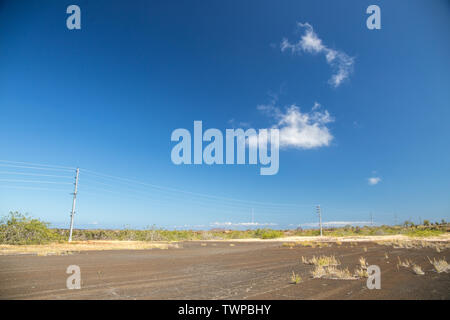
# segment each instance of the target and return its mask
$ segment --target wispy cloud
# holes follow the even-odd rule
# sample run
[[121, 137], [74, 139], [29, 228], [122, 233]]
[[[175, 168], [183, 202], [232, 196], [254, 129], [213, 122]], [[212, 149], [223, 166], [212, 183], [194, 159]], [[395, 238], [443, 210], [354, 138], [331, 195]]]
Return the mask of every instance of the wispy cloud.
[[279, 129], [280, 147], [286, 148], [310, 149], [319, 147], [328, 146], [333, 139], [333, 136], [326, 125], [334, 121], [327, 110], [322, 110], [320, 104], [316, 102], [310, 112], [302, 112], [300, 108], [294, 104], [288, 107], [283, 111], [274, 105], [274, 100], [270, 104], [257, 106], [257, 109], [262, 112], [267, 116], [271, 117], [276, 123], [271, 127]]
[[312, 54], [324, 54], [327, 62], [333, 70], [333, 74], [329, 82], [334, 87], [338, 87], [344, 80], [348, 78], [353, 69], [354, 62], [354, 58], [341, 51], [335, 50], [327, 47], [314, 31], [313, 27], [309, 23], [297, 23], [298, 29], [303, 32], [299, 41], [297, 42], [291, 43], [288, 39], [284, 38], [281, 43], [280, 46], [282, 52], [286, 51], [290, 51], [294, 54], [305, 52]]
[[381, 178], [379, 177], [372, 177], [368, 178], [368, 184], [372, 186], [378, 184], [381, 180]]
[[233, 128], [248, 128], [252, 125], [248, 122], [238, 122], [233, 118], [229, 120], [228, 119], [228, 124]]

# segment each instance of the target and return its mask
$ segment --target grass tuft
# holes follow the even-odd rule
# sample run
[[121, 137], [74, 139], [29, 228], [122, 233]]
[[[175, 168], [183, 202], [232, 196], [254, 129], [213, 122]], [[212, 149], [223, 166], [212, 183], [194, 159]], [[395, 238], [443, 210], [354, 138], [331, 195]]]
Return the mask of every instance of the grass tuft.
[[445, 259], [445, 258], [437, 260], [433, 258], [433, 260], [432, 260], [428, 258], [429, 262], [433, 265], [437, 273], [448, 272], [450, 271], [450, 266]]
[[359, 259], [360, 267], [361, 269], [366, 270], [368, 265], [368, 264], [365, 258], [364, 257], [360, 257]]
[[357, 279], [356, 277], [352, 275], [348, 269], [349, 268], [341, 269], [340, 269], [334, 266], [330, 266], [326, 267], [318, 265], [316, 265], [316, 267], [311, 271], [311, 275], [315, 278], [331, 279], [342, 280], [353, 280]]
[[355, 270], [355, 276], [358, 276], [360, 278], [367, 278], [369, 276], [367, 270], [368, 269], [364, 269], [361, 267]]
[[305, 264], [319, 266], [335, 266], [340, 265], [340, 262], [334, 257], [336, 256], [325, 256], [323, 255], [318, 257], [314, 256], [310, 259], [308, 259], [302, 256], [302, 263]]
[[398, 258], [398, 262], [397, 267], [399, 270], [399, 267], [409, 268], [414, 264], [411, 261], [411, 260], [406, 259], [403, 261], [402, 262], [399, 256]]
[[302, 280], [302, 279], [300, 275], [295, 273], [296, 272], [292, 271], [291, 279], [291, 283], [297, 284], [303, 281]]
[[423, 275], [425, 274], [422, 269], [419, 265], [415, 265], [415, 263], [412, 267], [413, 272], [417, 275]]

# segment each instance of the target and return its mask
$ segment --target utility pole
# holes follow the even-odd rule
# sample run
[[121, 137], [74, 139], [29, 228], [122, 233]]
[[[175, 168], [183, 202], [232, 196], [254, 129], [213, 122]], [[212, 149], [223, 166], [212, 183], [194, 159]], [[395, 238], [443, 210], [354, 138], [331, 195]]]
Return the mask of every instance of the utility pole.
[[319, 222], [320, 232], [320, 236], [324, 235], [323, 234], [322, 227], [322, 221], [321, 210], [320, 205], [317, 205], [316, 208], [317, 213], [319, 216]]
[[371, 211], [370, 215], [371, 223], [372, 228], [373, 226], [373, 215]]
[[77, 189], [79, 173], [79, 168], [77, 168], [76, 171], [74, 192], [73, 195], [73, 200], [71, 216], [70, 229], [69, 236], [69, 240], [67, 241], [71, 242], [72, 241], [73, 225], [75, 210], [76, 203]]

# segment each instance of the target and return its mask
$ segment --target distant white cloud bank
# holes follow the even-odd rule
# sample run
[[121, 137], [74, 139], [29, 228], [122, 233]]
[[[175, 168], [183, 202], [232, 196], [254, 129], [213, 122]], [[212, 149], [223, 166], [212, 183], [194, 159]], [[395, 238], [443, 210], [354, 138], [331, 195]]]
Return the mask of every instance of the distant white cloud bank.
[[[325, 222], [321, 222], [324, 227], [337, 227], [349, 225], [352, 226], [356, 226], [369, 225], [373, 222], [369, 221], [329, 221]], [[310, 223], [304, 223], [299, 225], [299, 226], [304, 227], [318, 227], [320, 223], [314, 222]]]
[[269, 223], [249, 222], [235, 222], [237, 223], [229, 222], [214, 222], [209, 225], [211, 226], [220, 227], [224, 227], [243, 226], [249, 227], [252, 226], [275, 226], [278, 224], [274, 223]]

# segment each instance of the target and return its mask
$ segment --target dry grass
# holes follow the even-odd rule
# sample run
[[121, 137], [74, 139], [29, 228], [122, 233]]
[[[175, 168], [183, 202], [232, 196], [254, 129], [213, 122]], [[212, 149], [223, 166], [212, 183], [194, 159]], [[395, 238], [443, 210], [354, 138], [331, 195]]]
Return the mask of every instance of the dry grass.
[[291, 283], [297, 284], [303, 281], [302, 280], [302, 279], [300, 275], [295, 273], [296, 272], [292, 271], [291, 279]]
[[389, 256], [387, 252], [385, 252], [384, 255], [385, 259], [389, 259]]
[[313, 248], [315, 247], [315, 243], [311, 241], [300, 241], [296, 242], [296, 245], [299, 245], [305, 247], [313, 247]]
[[450, 266], [445, 259], [445, 258], [437, 260], [435, 259], [432, 260], [428, 258], [429, 262], [433, 265], [437, 273], [448, 272], [450, 271]]
[[367, 278], [369, 276], [367, 270], [367, 268], [363, 268], [361, 267], [355, 270], [355, 276], [359, 277], [360, 278]]
[[398, 261], [397, 268], [402, 267], [409, 268], [414, 264], [410, 261], [412, 260], [405, 259], [404, 261], [401, 261], [400, 257], [398, 257]]
[[291, 249], [296, 246], [296, 244], [291, 242], [286, 242], [282, 244], [282, 247], [286, 247]]
[[363, 249], [364, 252], [367, 252], [368, 250], [366, 246], [364, 246]]
[[361, 269], [366, 270], [368, 265], [368, 264], [365, 258], [364, 257], [360, 257], [359, 260], [360, 265]]
[[420, 266], [414, 263], [410, 260], [406, 259], [403, 261], [398, 257], [398, 261], [397, 268], [399, 271], [400, 267], [409, 268], [407, 269], [411, 268], [412, 271], [417, 275], [423, 275], [425, 274]]
[[347, 268], [345, 269], [340, 269], [334, 266], [330, 266], [326, 267], [318, 265], [311, 271], [311, 275], [315, 278], [331, 279], [342, 280], [353, 280], [357, 279], [357, 278], [353, 276]]
[[450, 243], [447, 241], [436, 241], [416, 240], [393, 240], [389, 241], [377, 241], [376, 244], [387, 246], [391, 246], [395, 249], [417, 249], [428, 248], [435, 249], [439, 253], [445, 250], [450, 248]]
[[417, 275], [423, 275], [425, 274], [422, 269], [419, 265], [413, 265], [412, 268], [413, 272]]
[[340, 265], [340, 262], [334, 257], [336, 256], [318, 256], [320, 257], [313, 256], [313, 258], [309, 259], [306, 258], [302, 256], [302, 263], [305, 264], [325, 267], [326, 266], [335, 266]]
[[133, 241], [107, 241], [97, 240], [95, 241], [78, 241], [70, 243], [54, 243], [43, 245], [0, 245], [0, 255], [17, 254], [36, 254], [40, 256], [72, 254], [74, 252], [86, 251], [119, 250], [133, 250], [158, 249], [179, 248], [176, 243]]
[[368, 264], [365, 258], [364, 257], [360, 257], [359, 260], [359, 268], [355, 270], [354, 274], [359, 278], [367, 278], [368, 276], [368, 274], [367, 270]]

